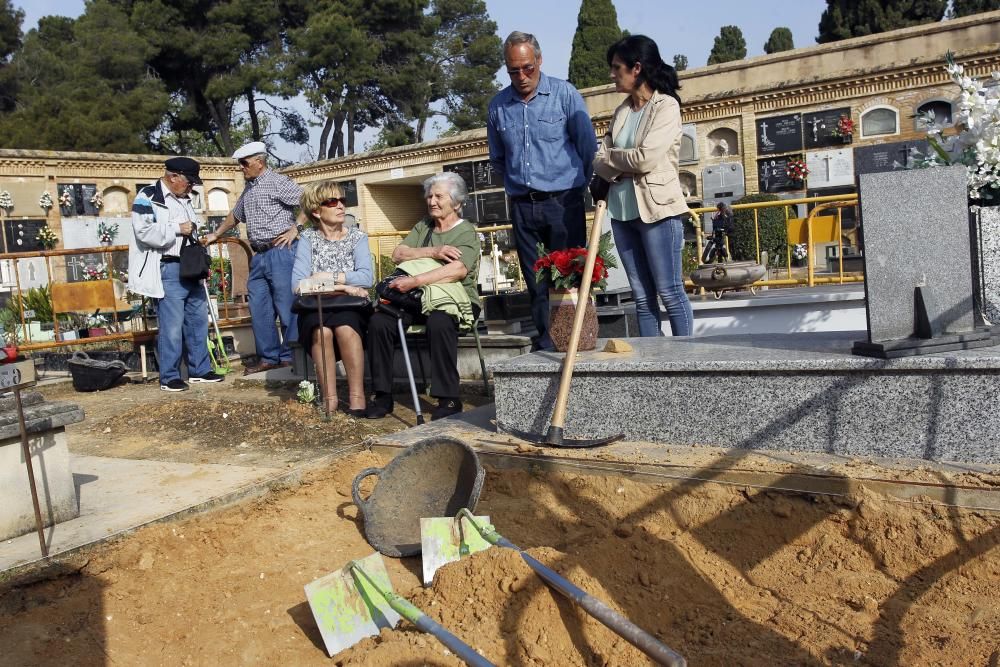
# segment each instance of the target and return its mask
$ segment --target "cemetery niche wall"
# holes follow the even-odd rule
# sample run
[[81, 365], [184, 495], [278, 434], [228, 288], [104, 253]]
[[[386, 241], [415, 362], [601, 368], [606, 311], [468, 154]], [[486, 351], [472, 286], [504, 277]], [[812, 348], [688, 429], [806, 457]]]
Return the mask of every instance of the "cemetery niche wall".
[[757, 155], [761, 156], [766, 155], [774, 155], [803, 150], [803, 141], [801, 115], [797, 113], [785, 115], [769, 117], [756, 120]]
[[[504, 225], [510, 222], [509, 204], [501, 174], [495, 170], [489, 160], [477, 160], [444, 165], [442, 170], [455, 173], [462, 177], [468, 191], [468, 197], [462, 209], [462, 217], [481, 227]], [[508, 231], [494, 232], [494, 238], [499, 248], [505, 252], [512, 250], [514, 246], [513, 239]]]
[[802, 115], [802, 122], [805, 148], [815, 148], [841, 145], [853, 142], [853, 135], [842, 135], [838, 133], [838, 127], [841, 117], [851, 118], [851, 109], [847, 107], [838, 108], [806, 113]]
[[761, 159], [757, 160], [758, 172], [758, 183], [759, 191], [763, 193], [775, 193], [800, 190], [804, 188], [804, 181], [793, 179], [788, 173], [789, 163], [793, 160], [803, 160], [803, 155], [797, 154], [795, 155], [784, 155]]

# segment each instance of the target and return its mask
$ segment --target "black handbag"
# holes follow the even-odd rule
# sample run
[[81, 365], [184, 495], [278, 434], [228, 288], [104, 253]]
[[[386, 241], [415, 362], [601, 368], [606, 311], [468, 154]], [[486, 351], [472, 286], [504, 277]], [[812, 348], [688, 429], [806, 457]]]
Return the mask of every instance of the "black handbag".
[[376, 291], [380, 302], [411, 315], [422, 315], [422, 289], [413, 289], [405, 293], [389, 286], [397, 278], [409, 276], [405, 271], [397, 268], [394, 272], [381, 280], [376, 286]]
[[201, 280], [207, 278], [210, 274], [211, 262], [208, 250], [196, 241], [190, 235], [186, 235], [183, 239], [179, 254], [179, 277], [184, 280]]
[[[367, 296], [357, 296], [341, 292], [334, 292], [322, 295], [322, 304], [324, 311], [355, 310], [362, 310], [367, 308], [372, 304]], [[292, 312], [299, 314], [319, 311], [319, 294], [304, 294], [295, 296], [292, 306]]]

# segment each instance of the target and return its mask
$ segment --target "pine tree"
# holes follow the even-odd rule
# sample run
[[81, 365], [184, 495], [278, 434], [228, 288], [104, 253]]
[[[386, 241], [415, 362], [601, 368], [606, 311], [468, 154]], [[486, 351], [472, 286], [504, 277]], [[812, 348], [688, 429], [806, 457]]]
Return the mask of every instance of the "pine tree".
[[609, 83], [608, 68], [606, 57], [607, 50], [611, 45], [622, 38], [623, 33], [618, 24], [617, 14], [612, 0], [582, 0], [575, 34], [573, 40], [568, 79], [576, 88], [584, 88]]
[[720, 35], [716, 37], [707, 64], [709, 65], [745, 59], [747, 53], [745, 40], [739, 27], [735, 26], [723, 26], [720, 31]]
[[790, 29], [786, 27], [778, 27], [773, 30], [763, 48], [766, 54], [770, 54], [795, 49], [794, 45], [792, 33]]
[[1000, 0], [954, 0], [952, 4], [952, 15], [957, 18], [979, 13], [1000, 9]]
[[943, 17], [948, 4], [946, 0], [827, 0], [827, 8], [820, 17], [818, 43], [827, 43], [844, 39], [880, 33], [922, 24], [940, 21]]
[[682, 54], [677, 54], [673, 56], [673, 60], [674, 68], [678, 71], [682, 71], [687, 69], [688, 64], [688, 60], [686, 56]]

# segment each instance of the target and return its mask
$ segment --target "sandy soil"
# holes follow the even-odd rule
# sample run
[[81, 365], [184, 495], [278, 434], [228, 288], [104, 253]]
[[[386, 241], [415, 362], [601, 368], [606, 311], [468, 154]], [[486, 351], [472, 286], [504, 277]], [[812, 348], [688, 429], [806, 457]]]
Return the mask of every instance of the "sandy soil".
[[[519, 472], [489, 473], [478, 512], [490, 514], [499, 531], [651, 631], [695, 665], [853, 664], [987, 665], [1000, 660], [1000, 516], [899, 503], [867, 492], [839, 501], [699, 483], [672, 486], [640, 484], [627, 479]], [[383, 463], [369, 451], [335, 462], [300, 486], [253, 502], [176, 523], [150, 527], [95, 554], [76, 574], [0, 593], [0, 639], [4, 664], [163, 665], [459, 665], [437, 641], [404, 625], [328, 659], [304, 597], [303, 585], [372, 551], [362, 536], [349, 486], [358, 469]], [[492, 549], [441, 569], [431, 589], [419, 585], [420, 559], [385, 560], [395, 587], [498, 665], [642, 665], [634, 649], [545, 589], [513, 552]]]

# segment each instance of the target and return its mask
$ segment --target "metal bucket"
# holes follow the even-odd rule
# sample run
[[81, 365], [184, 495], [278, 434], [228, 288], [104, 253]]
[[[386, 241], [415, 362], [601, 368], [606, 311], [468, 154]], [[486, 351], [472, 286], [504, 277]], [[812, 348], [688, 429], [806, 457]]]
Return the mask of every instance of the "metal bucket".
[[764, 265], [749, 261], [738, 261], [709, 264], [701, 264], [698, 269], [691, 272], [690, 277], [694, 284], [705, 289], [720, 292], [727, 289], [737, 289], [751, 285], [765, 275], [766, 269]]
[[[415, 443], [382, 468], [369, 468], [360, 472], [353, 481], [352, 495], [363, 516], [365, 536], [370, 545], [385, 555], [393, 557], [413, 556], [421, 552], [420, 518], [455, 516], [463, 506], [474, 512], [481, 491], [485, 473], [474, 450], [465, 442], [446, 436], [439, 436]], [[378, 478], [375, 488], [366, 500], [361, 498], [360, 485], [363, 479], [372, 475]]]

